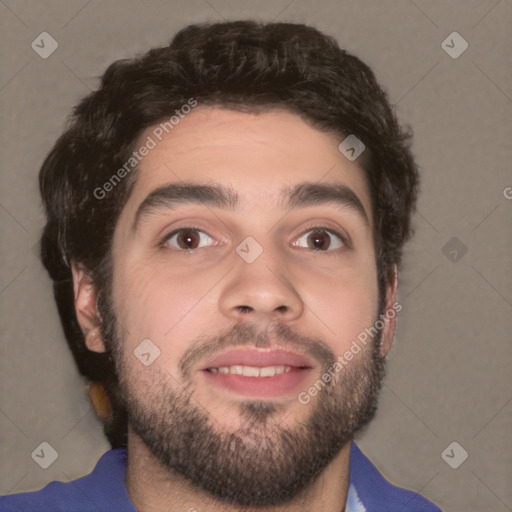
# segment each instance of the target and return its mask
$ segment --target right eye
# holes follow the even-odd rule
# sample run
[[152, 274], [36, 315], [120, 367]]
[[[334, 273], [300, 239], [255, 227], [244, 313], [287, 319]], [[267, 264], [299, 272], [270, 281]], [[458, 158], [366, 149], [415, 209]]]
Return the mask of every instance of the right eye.
[[[197, 246], [202, 242], [214, 239], [208, 234], [198, 228], [191, 226], [184, 226], [174, 230], [162, 239], [162, 245], [167, 246], [169, 245], [175, 249], [178, 250], [190, 252], [202, 248]], [[208, 245], [214, 245], [213, 243]]]

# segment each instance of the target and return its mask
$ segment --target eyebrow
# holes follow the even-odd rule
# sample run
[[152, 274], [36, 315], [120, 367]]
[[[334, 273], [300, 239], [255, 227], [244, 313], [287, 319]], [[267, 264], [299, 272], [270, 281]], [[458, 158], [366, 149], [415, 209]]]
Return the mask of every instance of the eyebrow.
[[[236, 210], [240, 203], [240, 195], [230, 187], [219, 184], [201, 184], [181, 181], [183, 182], [165, 185], [154, 190], [144, 199], [137, 209], [132, 227], [132, 231], [136, 230], [142, 219], [163, 210], [172, 209], [184, 204], [198, 204], [228, 210]], [[370, 220], [361, 201], [354, 191], [344, 184], [325, 184], [310, 182], [304, 182], [280, 190], [278, 205], [284, 209], [291, 209], [311, 206], [332, 204], [340, 208], [351, 210], [360, 216], [367, 226]]]

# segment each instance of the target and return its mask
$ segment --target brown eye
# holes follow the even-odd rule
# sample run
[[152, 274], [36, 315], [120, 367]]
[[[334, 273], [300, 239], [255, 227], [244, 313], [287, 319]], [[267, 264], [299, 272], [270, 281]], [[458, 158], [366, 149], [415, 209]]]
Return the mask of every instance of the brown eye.
[[308, 249], [325, 252], [329, 250], [337, 249], [342, 247], [345, 245], [343, 237], [339, 234], [330, 230], [322, 228], [312, 228], [302, 235], [294, 245], [298, 245], [301, 240], [305, 242]]
[[202, 231], [195, 228], [187, 227], [175, 230], [165, 238], [166, 244], [181, 250], [194, 250], [198, 249], [200, 244], [204, 239], [205, 237], [210, 240], [214, 240], [209, 235]]

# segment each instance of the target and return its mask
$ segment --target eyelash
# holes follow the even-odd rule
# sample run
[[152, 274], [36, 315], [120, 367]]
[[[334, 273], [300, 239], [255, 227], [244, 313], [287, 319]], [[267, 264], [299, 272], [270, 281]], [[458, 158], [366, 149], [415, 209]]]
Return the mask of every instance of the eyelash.
[[[312, 225], [302, 231], [298, 238], [299, 238], [311, 231], [323, 231], [336, 236], [340, 239], [344, 246], [350, 248], [351, 246], [348, 237], [337, 231], [324, 226]], [[196, 231], [207, 234], [211, 239], [213, 237], [197, 226], [185, 225], [175, 229], [168, 234], [164, 236], [158, 244], [160, 248], [167, 249], [167, 243], [169, 239], [183, 230], [189, 230]], [[338, 251], [344, 247], [326, 251], [310, 249], [310, 251], [322, 254], [328, 256], [336, 256]], [[199, 249], [178, 249], [172, 248], [187, 255], [191, 255]]]

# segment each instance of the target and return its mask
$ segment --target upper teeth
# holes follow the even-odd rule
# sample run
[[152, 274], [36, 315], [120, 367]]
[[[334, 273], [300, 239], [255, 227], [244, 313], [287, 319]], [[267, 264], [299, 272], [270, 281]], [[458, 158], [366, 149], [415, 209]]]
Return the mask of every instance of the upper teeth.
[[231, 366], [224, 366], [216, 368], [208, 368], [209, 371], [216, 374], [217, 372], [227, 374], [241, 375], [249, 377], [270, 377], [276, 374], [281, 374], [285, 372], [289, 372], [291, 370], [291, 366], [278, 366], [260, 367], [256, 367], [241, 365], [235, 365]]

